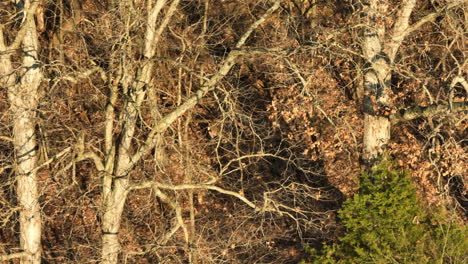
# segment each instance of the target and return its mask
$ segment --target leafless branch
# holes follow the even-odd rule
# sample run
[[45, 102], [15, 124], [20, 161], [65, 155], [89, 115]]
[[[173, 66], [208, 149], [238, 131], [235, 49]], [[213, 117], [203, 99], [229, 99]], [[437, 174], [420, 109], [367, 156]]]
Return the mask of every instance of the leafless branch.
[[131, 185], [130, 190], [142, 189], [149, 188], [153, 188], [155, 187], [160, 189], [173, 190], [171, 191], [184, 190], [205, 189], [217, 191], [217, 192], [233, 196], [237, 198], [242, 201], [250, 207], [254, 209], [259, 210], [259, 209], [254, 203], [250, 201], [242, 195], [236, 192], [227, 190], [213, 185], [207, 184], [188, 184], [172, 185], [164, 184], [154, 181], [148, 181], [143, 183], [135, 184]]
[[390, 40], [386, 46], [388, 57], [393, 61], [398, 50], [400, 46], [406, 35], [406, 32], [409, 24], [409, 20], [412, 12], [416, 4], [416, 0], [406, 0], [403, 5], [399, 11], [396, 21], [393, 28], [393, 32], [391, 33]]
[[61, 80], [66, 80], [71, 82], [75, 84], [79, 82], [80, 79], [84, 79], [87, 78], [98, 71], [100, 73], [100, 77], [105, 81], [107, 81], [107, 77], [105, 72], [101, 67], [97, 66], [94, 67], [83, 72], [71, 75], [66, 76], [59, 78], [59, 82]]
[[22, 42], [24, 37], [26, 34], [29, 28], [29, 23], [33, 22], [34, 18], [34, 15], [39, 4], [39, 1], [31, 1], [32, 3], [29, 8], [25, 11], [25, 20], [22, 26], [18, 32], [14, 40], [6, 49], [9, 50], [14, 50], [18, 49]]
[[0, 140], [11, 142], [13, 142], [13, 139], [10, 137], [4, 136], [0, 136]]
[[164, 193], [155, 185], [154, 186], [153, 184], [152, 189], [155, 195], [161, 199], [164, 202], [170, 205], [170, 206], [176, 213], [176, 223], [172, 230], [165, 235], [161, 242], [164, 244], [168, 241], [173, 234], [174, 234], [181, 226], [184, 231], [184, 237], [187, 244], [189, 240], [188, 230], [183, 220], [181, 207], [175, 202], [174, 202]]
[[413, 24], [407, 28], [403, 35], [406, 36], [413, 32], [414, 31], [418, 30], [420, 27], [426, 23], [435, 21], [435, 19], [443, 14], [447, 10], [455, 7], [467, 2], [467, 0], [462, 0], [460, 1], [453, 1], [453, 2], [449, 4], [444, 8], [439, 11], [431, 13], [422, 18], [417, 22]]
[[148, 18], [148, 25], [147, 32], [145, 36], [146, 39], [145, 44], [145, 57], [149, 58], [153, 57], [155, 52], [155, 48], [159, 41], [161, 35], [167, 26], [176, 9], [177, 5], [179, 4], [180, 0], [174, 0], [169, 7], [165, 16], [157, 31], [152, 27], [155, 23], [159, 13], [163, 5], [165, 4], [166, 0], [158, 0], [156, 5], [151, 12], [150, 16]]
[[98, 171], [104, 171], [105, 168], [101, 158], [94, 152], [93, 151], [89, 151], [79, 155], [78, 156], [76, 159], [76, 161], [81, 161], [85, 160], [90, 159], [93, 161], [95, 166]]
[[[212, 90], [219, 81], [228, 73], [235, 63], [236, 58], [242, 54], [242, 52], [238, 50], [231, 50], [223, 62], [217, 73], [215, 74], [197, 91], [181, 105], [176, 109], [167, 115], [158, 122], [148, 136], [142, 148], [132, 157], [130, 168], [134, 166], [141, 158], [149, 153], [154, 147], [156, 143], [157, 135], [165, 132], [166, 129], [176, 120], [190, 109], [194, 107], [208, 92]], [[235, 47], [238, 48], [242, 47], [247, 39], [256, 28], [262, 23], [276, 10], [279, 8], [280, 1], [275, 1], [274, 5], [270, 7], [266, 13], [250, 26], [237, 43]]]
[[454, 102], [451, 110], [449, 105], [443, 105], [439, 104], [435, 105], [431, 105], [426, 107], [417, 106], [401, 110], [396, 114], [391, 116], [390, 119], [393, 124], [395, 124], [403, 121], [407, 121], [422, 117], [427, 117], [443, 113], [449, 113], [450, 111], [455, 112], [468, 111], [468, 102]]
[[[242, 161], [240, 160], [251, 158], [268, 157], [272, 157], [287, 161], [288, 161], [288, 159], [274, 154], [268, 153], [258, 153], [254, 154], [251, 154], [242, 156], [231, 160], [222, 167], [219, 173], [219, 175], [225, 175], [227, 170], [232, 163]], [[232, 172], [232, 171], [228, 173], [228, 174]]]
[[33, 172], [37, 171], [42, 168], [57, 160], [59, 158], [63, 156], [67, 153], [71, 151], [72, 149], [72, 147], [68, 147], [66, 148], [57, 154], [46, 161], [35, 168], [34, 167]]
[[450, 85], [452, 89], [456, 84], [460, 83], [463, 87], [466, 93], [468, 94], [468, 83], [465, 78], [461, 76], [458, 76], [454, 78], [453, 79]]
[[21, 258], [25, 257], [29, 255], [27, 252], [17, 252], [19, 253], [15, 253], [7, 255], [0, 255], [0, 261], [9, 261], [13, 259]]

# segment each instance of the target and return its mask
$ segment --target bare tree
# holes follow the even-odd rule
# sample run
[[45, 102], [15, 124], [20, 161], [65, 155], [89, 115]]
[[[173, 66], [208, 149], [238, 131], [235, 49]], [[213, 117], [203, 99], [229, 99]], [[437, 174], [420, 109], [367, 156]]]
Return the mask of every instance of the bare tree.
[[[18, 5], [17, 13], [22, 17], [21, 26], [15, 38], [11, 43], [7, 45], [3, 29], [6, 25], [0, 25], [0, 77], [1, 87], [7, 89], [10, 104], [13, 127], [13, 143], [16, 159], [15, 170], [17, 185], [17, 194], [20, 207], [20, 240], [23, 253], [16, 256], [21, 258], [21, 263], [41, 263], [41, 217], [38, 188], [36, 178], [37, 147], [35, 131], [36, 117], [36, 109], [40, 98], [38, 88], [43, 79], [40, 62], [38, 58], [38, 39], [34, 15], [40, 2], [27, 0]], [[13, 67], [12, 57], [20, 48], [21, 67]]]
[[[136, 148], [134, 141], [137, 124], [144, 100], [151, 89], [151, 82], [156, 59], [155, 54], [162, 34], [166, 29], [179, 4], [179, 0], [174, 0], [168, 4], [166, 0], [158, 0], [153, 4], [150, 0], [147, 9], [148, 14], [145, 25], [146, 29], [143, 38], [143, 57], [137, 64], [128, 54], [122, 53], [123, 49], [130, 49], [130, 42], [123, 41], [113, 52], [110, 57], [109, 65], [115, 65], [118, 70], [109, 72], [102, 76], [109, 86], [109, 95], [105, 115], [104, 150], [105, 156], [101, 158], [95, 151], [84, 151], [84, 146], [80, 147], [79, 154], [77, 160], [91, 159], [101, 173], [102, 181], [102, 263], [118, 263], [120, 250], [119, 233], [124, 208], [128, 193], [134, 189], [151, 188], [156, 196], [175, 210], [177, 217], [177, 222], [172, 229], [163, 240], [167, 241], [179, 228], [183, 228], [186, 241], [188, 242], [188, 234], [184, 223], [181, 217], [181, 209], [162, 190], [210, 189], [236, 197], [248, 204], [251, 208], [258, 209], [255, 205], [240, 194], [214, 186], [212, 181], [203, 184], [172, 186], [157, 182], [131, 183], [129, 174], [145, 156], [151, 153], [153, 149], [161, 147], [161, 139], [166, 130], [178, 119], [197, 104], [208, 92], [212, 91], [221, 79], [228, 73], [235, 63], [237, 57], [242, 54], [241, 48], [255, 29], [267, 19], [279, 6], [280, 1], [276, 1], [259, 19], [249, 26], [233, 48], [220, 64], [219, 70], [208, 79], [203, 82], [202, 87], [170, 113], [162, 117], [155, 105], [151, 106], [155, 122], [145, 137], [141, 140], [142, 144]], [[111, 5], [126, 24], [127, 34], [131, 29], [132, 15], [136, 11], [131, 2], [121, 2]], [[115, 110], [118, 101], [122, 102], [123, 106], [118, 117]], [[97, 67], [89, 73], [97, 71], [104, 71]]]
[[[363, 3], [363, 8], [361, 14], [363, 18], [362, 54], [366, 62], [363, 75], [364, 81], [364, 95], [363, 99], [364, 121], [364, 160], [370, 165], [382, 154], [390, 139], [391, 119], [396, 120], [404, 120], [405, 112], [407, 121], [412, 112], [413, 118], [421, 116], [439, 113], [447, 108], [441, 106], [415, 110], [410, 109], [392, 117], [395, 112], [395, 107], [391, 101], [391, 85], [392, 67], [394, 66], [395, 58], [405, 38], [412, 32], [416, 30], [423, 24], [433, 20], [442, 13], [440, 12], [433, 13], [426, 16], [419, 21], [411, 25], [410, 22], [411, 15], [416, 5], [416, 0], [402, 1], [392, 28], [390, 32], [387, 32], [387, 19], [389, 12], [390, 3], [387, 1], [376, 1], [373, 0]], [[459, 5], [464, 1], [455, 1], [447, 6], [442, 10], [446, 10], [455, 6]], [[460, 103], [456, 109], [460, 110], [466, 109], [466, 104]], [[417, 111], [421, 114], [416, 115]]]

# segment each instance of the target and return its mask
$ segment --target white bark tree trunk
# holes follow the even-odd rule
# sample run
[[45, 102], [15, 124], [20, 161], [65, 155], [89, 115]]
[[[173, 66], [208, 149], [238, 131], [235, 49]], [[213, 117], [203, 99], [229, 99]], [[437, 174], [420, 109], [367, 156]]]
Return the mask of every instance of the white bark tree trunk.
[[[155, 53], [156, 46], [163, 31], [167, 26], [180, 0], [174, 0], [169, 7], [166, 15], [162, 20], [160, 26], [156, 29], [156, 21], [167, 0], [158, 0], [155, 5], [150, 11], [147, 21], [147, 29], [145, 35], [145, 42], [144, 53], [146, 62], [138, 66], [137, 75], [131, 86], [123, 89], [127, 91], [127, 99], [123, 110], [122, 121], [123, 125], [119, 141], [116, 145], [112, 135], [114, 114], [113, 107], [117, 95], [117, 91], [115, 87], [111, 88], [111, 95], [109, 99], [110, 106], [107, 110], [106, 127], [106, 152], [110, 154], [106, 162], [106, 174], [104, 178], [103, 189], [103, 208], [104, 208], [102, 228], [102, 263], [109, 264], [118, 263], [120, 248], [119, 238], [118, 233], [120, 229], [121, 220], [129, 187], [129, 174], [132, 167], [132, 157], [134, 154], [131, 147], [138, 116], [138, 112], [146, 94], [146, 87], [149, 83], [151, 78], [154, 62], [151, 60]], [[124, 71], [123, 76], [130, 76], [130, 73]], [[118, 150], [115, 154], [111, 154], [112, 149]], [[125, 7], [121, 7], [123, 12], [123, 11]], [[115, 165], [111, 165], [115, 161]], [[126, 87], [125, 83], [122, 86]]]
[[[130, 90], [129, 96], [130, 100], [126, 102], [124, 109], [125, 114], [123, 116], [124, 125], [119, 144], [116, 148], [118, 149], [115, 165], [113, 172], [107, 176], [108, 178], [104, 187], [107, 191], [104, 192], [104, 209], [102, 229], [102, 263], [118, 263], [118, 257], [120, 250], [120, 244], [118, 240], [118, 234], [127, 195], [129, 184], [129, 175], [131, 168], [131, 158], [133, 154], [131, 151], [131, 144], [133, 139], [138, 115], [138, 111], [144, 98], [145, 94], [143, 86], [149, 83], [150, 75], [148, 74], [143, 76], [139, 75]], [[144, 73], [151, 73], [152, 63], [147, 63], [140, 72]]]
[[383, 52], [382, 43], [385, 33], [385, 25], [381, 20], [389, 5], [379, 5], [378, 1], [370, 1], [363, 11], [363, 16], [365, 20], [366, 27], [364, 31], [362, 46], [363, 54], [366, 60], [364, 76], [364, 100], [363, 104], [364, 116], [364, 161], [370, 161], [378, 157], [382, 152], [390, 137], [390, 121], [384, 116], [379, 115], [379, 107], [388, 105], [388, 94], [390, 75], [390, 71], [388, 57]]
[[389, 39], [386, 38], [386, 19], [389, 3], [386, 1], [370, 0], [364, 6], [362, 13], [365, 27], [362, 42], [362, 51], [366, 62], [364, 74], [364, 95], [363, 100], [364, 122], [364, 150], [363, 157], [365, 162], [371, 166], [376, 159], [383, 154], [384, 150], [390, 139], [390, 133], [391, 123], [389, 118], [392, 106], [390, 100], [391, 86], [391, 67], [394, 61], [395, 56], [406, 34], [410, 15], [415, 5], [416, 0], [409, 0], [402, 3], [398, 16], [394, 25]]
[[128, 179], [115, 180], [112, 191], [109, 194], [104, 202], [104, 211], [102, 229], [102, 263], [118, 263], [118, 259], [120, 251], [120, 244], [118, 239], [118, 235], [120, 228], [121, 219], [127, 195], [128, 185]]
[[35, 112], [39, 101], [38, 88], [42, 80], [42, 75], [38, 58], [38, 42], [36, 28], [32, 11], [38, 6], [33, 7], [29, 1], [25, 1], [24, 9], [30, 11], [18, 35], [21, 39], [16, 38], [12, 45], [22, 44], [22, 62], [21, 69], [15, 74], [11, 61], [11, 51], [16, 48], [5, 44], [3, 33], [0, 29], [0, 50], [2, 51], [0, 71], [2, 86], [8, 89], [8, 97], [11, 107], [13, 130], [13, 142], [16, 159], [17, 196], [20, 207], [20, 240], [21, 248], [25, 254], [20, 259], [20, 263], [37, 264], [41, 263], [41, 216], [38, 198], [39, 196], [36, 177], [37, 146], [35, 133], [36, 116]]

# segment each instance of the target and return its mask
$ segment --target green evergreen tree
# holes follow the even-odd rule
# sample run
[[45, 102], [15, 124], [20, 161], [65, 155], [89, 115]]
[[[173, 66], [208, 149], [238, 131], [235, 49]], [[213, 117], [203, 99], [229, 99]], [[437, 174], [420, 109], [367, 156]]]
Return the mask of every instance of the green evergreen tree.
[[324, 246], [320, 252], [314, 249], [308, 249], [310, 256], [309, 262], [304, 261], [303, 263], [432, 263], [468, 263], [466, 251], [468, 247], [467, 238], [467, 229], [463, 226], [451, 223], [444, 219], [441, 211], [429, 214], [427, 210], [420, 205], [414, 187], [409, 180], [407, 174], [397, 168], [393, 162], [383, 160], [369, 172], [361, 173], [359, 193], [344, 203], [343, 208], [338, 215], [345, 228], [345, 234], [337, 243]]

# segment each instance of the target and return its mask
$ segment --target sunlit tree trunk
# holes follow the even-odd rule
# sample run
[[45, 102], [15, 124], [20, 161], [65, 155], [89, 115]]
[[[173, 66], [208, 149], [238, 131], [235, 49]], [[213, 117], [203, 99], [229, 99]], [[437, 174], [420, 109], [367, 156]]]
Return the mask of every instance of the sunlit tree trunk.
[[409, 0], [402, 3], [394, 25], [388, 37], [386, 35], [386, 23], [388, 14], [389, 2], [383, 1], [371, 0], [364, 4], [362, 14], [364, 27], [362, 39], [362, 51], [366, 61], [364, 69], [364, 95], [363, 100], [364, 122], [364, 150], [363, 157], [367, 165], [371, 165], [384, 151], [390, 139], [390, 131], [391, 125], [389, 117], [393, 107], [390, 101], [391, 87], [391, 67], [398, 49], [407, 33], [409, 18], [415, 4], [416, 0]]
[[[123, 92], [128, 98], [125, 103], [121, 119], [123, 126], [118, 140], [114, 140], [112, 132], [114, 116], [113, 105], [116, 99], [118, 91], [116, 86], [112, 86], [106, 116], [106, 151], [109, 155], [106, 161], [106, 173], [104, 177], [103, 188], [103, 205], [104, 209], [102, 225], [102, 263], [118, 263], [120, 248], [118, 237], [121, 221], [129, 186], [129, 175], [130, 171], [133, 167], [132, 160], [133, 155], [132, 146], [138, 116], [138, 112], [145, 97], [146, 93], [152, 74], [154, 63], [152, 59], [155, 53], [156, 47], [162, 32], [166, 27], [177, 7], [179, 0], [172, 1], [165, 16], [161, 21], [159, 27], [156, 26], [157, 19], [166, 3], [166, 0], [158, 0], [149, 12], [147, 20], [147, 27], [145, 35], [144, 60], [140, 65], [135, 65], [137, 69], [137, 75], [131, 84], [122, 84]], [[119, 7], [120, 11], [125, 18], [127, 8], [133, 8], [122, 3]], [[131, 77], [131, 71], [121, 73], [124, 80]], [[129, 61], [129, 65], [133, 65]]]
[[[20, 238], [21, 248], [25, 253], [21, 258], [21, 263], [41, 263], [41, 218], [39, 202], [39, 196], [36, 177], [37, 146], [35, 134], [36, 112], [39, 98], [38, 88], [42, 80], [42, 75], [38, 58], [38, 42], [35, 22], [33, 14], [37, 4], [33, 6], [30, 1], [25, 1], [24, 9], [26, 17], [15, 41], [8, 47], [5, 43], [2, 30], [0, 30], [0, 48], [2, 52], [0, 69], [1, 85], [7, 88], [13, 127], [13, 142], [16, 160], [16, 170], [17, 194], [20, 209]], [[21, 67], [18, 71], [14, 71], [11, 61], [11, 54], [21, 43], [22, 49], [22, 62]]]
[[388, 118], [379, 114], [379, 106], [385, 106], [389, 104], [388, 99], [390, 75], [390, 62], [388, 56], [383, 51], [382, 42], [385, 32], [385, 25], [381, 20], [388, 7], [387, 5], [379, 5], [377, 1], [370, 1], [363, 11], [366, 27], [364, 30], [362, 45], [362, 49], [366, 62], [364, 76], [364, 100], [363, 104], [364, 116], [364, 159], [367, 161], [377, 158], [382, 152], [385, 145], [390, 140], [390, 123]]

